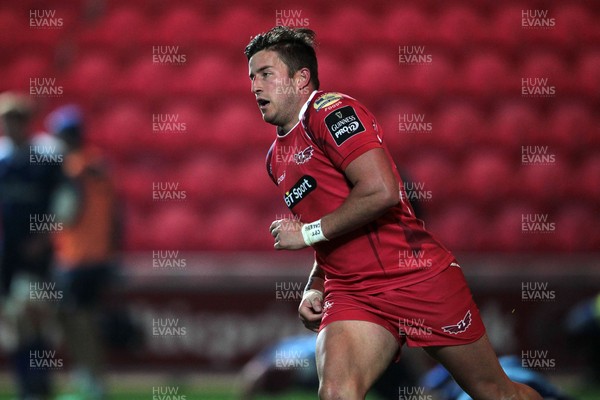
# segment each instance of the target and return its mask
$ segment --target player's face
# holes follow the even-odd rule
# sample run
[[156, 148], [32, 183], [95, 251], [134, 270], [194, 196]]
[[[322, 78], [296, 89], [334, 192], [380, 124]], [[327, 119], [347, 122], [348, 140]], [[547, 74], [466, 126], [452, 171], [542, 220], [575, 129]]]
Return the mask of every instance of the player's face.
[[298, 121], [299, 103], [299, 92], [297, 89], [297, 81], [289, 76], [288, 68], [280, 58], [277, 52], [268, 50], [262, 50], [253, 55], [249, 61], [249, 75], [252, 82], [251, 89], [255, 95], [259, 109], [265, 122], [281, 127], [286, 132], [290, 130]]

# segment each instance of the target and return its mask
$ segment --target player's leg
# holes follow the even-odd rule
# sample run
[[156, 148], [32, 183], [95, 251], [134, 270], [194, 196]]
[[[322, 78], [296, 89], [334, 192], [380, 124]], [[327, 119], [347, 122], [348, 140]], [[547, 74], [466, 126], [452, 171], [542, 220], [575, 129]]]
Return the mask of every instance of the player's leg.
[[317, 340], [316, 356], [319, 379], [319, 399], [324, 400], [355, 400], [364, 399], [367, 392], [379, 376], [383, 373], [397, 353], [399, 345], [395, 337], [386, 329], [374, 323], [356, 320], [346, 320], [329, 323], [319, 334]]
[[427, 353], [442, 364], [452, 375], [458, 384], [475, 400], [542, 400], [541, 396], [528, 386], [512, 382], [502, 369], [486, 335], [471, 344], [453, 346], [431, 347], [424, 347]]

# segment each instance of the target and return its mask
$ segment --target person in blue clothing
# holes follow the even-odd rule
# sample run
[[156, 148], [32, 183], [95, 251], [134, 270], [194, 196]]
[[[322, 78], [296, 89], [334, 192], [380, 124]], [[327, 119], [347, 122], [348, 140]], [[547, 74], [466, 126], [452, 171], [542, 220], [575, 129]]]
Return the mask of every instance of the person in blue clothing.
[[59, 367], [63, 361], [52, 355], [45, 333], [49, 331], [48, 323], [51, 314], [50, 297], [58, 301], [61, 294], [53, 289], [49, 277], [52, 254], [51, 234], [60, 227], [48, 212], [52, 195], [62, 179], [60, 163], [61, 157], [59, 148], [49, 135], [31, 135], [30, 126], [34, 108], [28, 96], [19, 93], [5, 92], [0, 95], [0, 120], [3, 136], [0, 136], [0, 308], [3, 319], [3, 329], [11, 331], [2, 345], [8, 350], [17, 379], [20, 399], [34, 400], [50, 398], [50, 370]]
[[[572, 400], [572, 398], [561, 392], [555, 387], [541, 374], [530, 369], [523, 368], [520, 359], [516, 356], [503, 356], [498, 359], [501, 366], [507, 375], [512, 381], [528, 385], [539, 393], [544, 399], [561, 400]], [[428, 372], [421, 381], [423, 387], [428, 390], [435, 391], [441, 396], [440, 400], [471, 400], [470, 396], [462, 390], [443, 366], [439, 365]]]
[[[247, 363], [242, 371], [242, 399], [249, 400], [260, 394], [267, 393], [271, 394], [292, 390], [314, 390], [318, 385], [318, 381], [315, 377], [315, 349], [316, 335], [310, 334], [287, 337], [262, 351]], [[438, 365], [427, 371], [420, 380], [416, 375], [420, 372], [414, 363], [402, 361], [391, 365], [374, 387], [375, 393], [385, 399], [392, 398], [409, 399], [418, 397], [418, 395], [399, 395], [399, 388], [404, 388], [412, 392], [423, 388], [426, 393], [436, 393], [436, 397], [432, 397], [428, 394], [421, 398], [444, 400], [471, 400], [470, 396], [462, 390], [443, 366]], [[500, 366], [512, 381], [528, 385], [535, 390], [546, 400], [573, 400], [573, 398], [561, 392], [542, 374], [522, 367], [520, 359], [513, 355], [499, 357]]]

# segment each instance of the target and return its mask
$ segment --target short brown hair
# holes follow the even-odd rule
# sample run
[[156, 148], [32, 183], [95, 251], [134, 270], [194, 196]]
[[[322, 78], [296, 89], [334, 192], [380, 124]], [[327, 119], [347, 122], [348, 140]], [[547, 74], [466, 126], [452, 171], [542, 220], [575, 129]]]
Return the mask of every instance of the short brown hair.
[[315, 50], [315, 32], [306, 28], [293, 28], [282, 26], [277, 26], [266, 32], [261, 33], [255, 36], [246, 47], [244, 52], [248, 60], [256, 53], [263, 50], [269, 50], [277, 52], [282, 61], [285, 63], [289, 70], [290, 78], [296, 72], [302, 68], [308, 68], [311, 75], [311, 81], [316, 89], [320, 87], [318, 76], [318, 65]]

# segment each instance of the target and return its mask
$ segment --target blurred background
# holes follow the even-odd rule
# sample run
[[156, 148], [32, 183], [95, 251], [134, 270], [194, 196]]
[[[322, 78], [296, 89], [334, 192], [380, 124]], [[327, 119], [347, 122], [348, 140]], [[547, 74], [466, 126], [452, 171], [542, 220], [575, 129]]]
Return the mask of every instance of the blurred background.
[[[600, 398], [594, 388], [600, 381], [598, 334], [600, 275], [600, 23], [600, 3], [593, 1], [369, 1], [307, 1], [81, 0], [46, 1], [22, 0], [0, 4], [0, 90], [25, 95], [6, 100], [3, 115], [27, 116], [28, 162], [44, 170], [35, 183], [28, 172], [11, 178], [0, 163], [0, 198], [4, 201], [1, 238], [11, 238], [11, 200], [6, 182], [24, 181], [18, 193], [59, 175], [39, 211], [28, 211], [29, 235], [48, 238], [47, 266], [37, 281], [28, 277], [25, 298], [51, 297], [46, 308], [28, 314], [37, 336], [48, 336], [28, 360], [39, 359], [45, 388], [64, 398], [126, 398], [229, 399], [260, 392], [257, 398], [315, 398], [311, 354], [277, 352], [273, 363], [256, 355], [283, 338], [306, 333], [295, 314], [313, 258], [311, 251], [275, 253], [268, 230], [271, 221], [290, 215], [265, 171], [264, 158], [276, 131], [261, 120], [251, 90], [244, 48], [252, 36], [280, 24], [316, 30], [321, 89], [347, 93], [369, 107], [384, 128], [384, 137], [404, 177], [409, 196], [428, 227], [460, 260], [498, 354], [515, 354], [522, 368], [540, 373], [573, 398]], [[0, 399], [17, 397], [17, 376], [26, 377], [15, 356], [17, 326], [26, 313], [10, 312], [12, 287], [6, 289], [0, 337], [4, 347], [0, 361]], [[407, 349], [408, 373], [420, 377], [433, 363]], [[81, 278], [73, 265], [88, 266], [89, 255], [103, 272]], [[7, 157], [13, 147], [7, 140], [0, 142], [0, 158]], [[391, 374], [392, 388], [407, 388]], [[72, 345], [95, 335], [98, 340]], [[89, 198], [107, 200], [90, 204]]]

